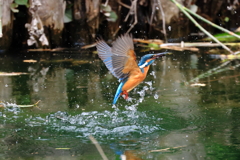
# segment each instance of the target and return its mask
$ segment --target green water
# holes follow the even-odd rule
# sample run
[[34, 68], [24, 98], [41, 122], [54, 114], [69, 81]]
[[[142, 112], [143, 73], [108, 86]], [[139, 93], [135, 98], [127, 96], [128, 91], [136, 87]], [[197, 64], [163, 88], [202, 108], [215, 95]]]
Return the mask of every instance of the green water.
[[[129, 101], [120, 98], [116, 106], [110, 105], [119, 82], [107, 70], [102, 62], [94, 55], [82, 56], [86, 53], [27, 53], [20, 56], [14, 56], [2, 54], [0, 60], [0, 72], [24, 72], [29, 74], [16, 76], [0, 76], [0, 99], [7, 107], [0, 109], [0, 159], [76, 159], [89, 160], [102, 159], [95, 146], [88, 138], [91, 135], [96, 139], [109, 159], [121, 159], [120, 155], [132, 156], [132, 159], [152, 159], [157, 160], [174, 159], [185, 159], [189, 160], [202, 159], [225, 159], [236, 160], [240, 159], [240, 112], [239, 105], [240, 99], [239, 72], [238, 68], [222, 72], [199, 80], [204, 86], [193, 87], [184, 84], [204, 72], [219, 65], [219, 61], [209, 59], [203, 50], [199, 53], [175, 52], [162, 60], [158, 60], [152, 65], [146, 80], [130, 93]], [[40, 100], [38, 107], [26, 108], [19, 108], [15, 105], [29, 105], [35, 103]], [[22, 60], [35, 59], [36, 63], [27, 63]], [[233, 66], [239, 62], [235, 60], [227, 66]]]

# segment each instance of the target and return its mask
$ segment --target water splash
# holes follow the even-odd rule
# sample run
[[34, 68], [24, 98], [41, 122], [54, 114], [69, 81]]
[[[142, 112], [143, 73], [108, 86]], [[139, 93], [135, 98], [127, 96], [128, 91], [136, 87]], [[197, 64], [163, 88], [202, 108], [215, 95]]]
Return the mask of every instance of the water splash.
[[60, 132], [74, 133], [76, 137], [78, 137], [87, 140], [89, 135], [93, 135], [96, 138], [103, 143], [107, 140], [115, 140], [124, 139], [128, 137], [148, 135], [152, 133], [163, 129], [157, 124], [151, 123], [158, 118], [156, 118], [153, 116], [148, 116], [148, 113], [144, 112], [140, 112], [136, 110], [129, 110], [123, 111], [118, 110], [112, 111], [107, 111], [99, 112], [97, 111], [85, 112], [75, 115], [70, 115], [66, 112], [62, 112], [60, 111], [49, 115], [45, 118], [39, 117], [31, 117], [25, 120], [29, 126], [35, 126], [46, 125], [47, 129], [54, 130]]
[[149, 85], [151, 91], [153, 91], [154, 90], [152, 81], [146, 81], [145, 83]]
[[[152, 112], [148, 111], [138, 111], [137, 106], [144, 100], [144, 92], [139, 100], [138, 98], [135, 103], [129, 106], [125, 106], [126, 110], [123, 111], [116, 107], [118, 106], [113, 106], [114, 110], [112, 111], [101, 111], [82, 112], [75, 115], [71, 115], [67, 112], [59, 111], [55, 113], [49, 114], [47, 116], [39, 115], [26, 114], [25, 111], [17, 107], [13, 104], [12, 107], [5, 107], [4, 112], [0, 112], [0, 121], [9, 122], [14, 122], [18, 123], [19, 119], [21, 124], [23, 123], [26, 127], [28, 126], [32, 128], [37, 127], [42, 127], [47, 131], [54, 132], [63, 135], [77, 137], [84, 141], [88, 141], [88, 136], [92, 135], [96, 138], [102, 143], [112, 141], [129, 139], [129, 138], [149, 136], [149, 134], [156, 133], [163, 129], [160, 125], [160, 121], [157, 123], [153, 123], [159, 117], [155, 117]], [[149, 89], [148, 87], [144, 87], [143, 92]]]
[[3, 102], [1, 103], [0, 103], [3, 107], [5, 111], [15, 113], [13, 114], [17, 114], [21, 112], [21, 110], [17, 104], [15, 103]]
[[154, 78], [155, 80], [156, 78], [156, 73], [157, 72], [153, 71], [151, 73], [150, 71], [150, 76], [151, 74]]
[[154, 99], [158, 99], [159, 97], [160, 96], [156, 93], [155, 92]]

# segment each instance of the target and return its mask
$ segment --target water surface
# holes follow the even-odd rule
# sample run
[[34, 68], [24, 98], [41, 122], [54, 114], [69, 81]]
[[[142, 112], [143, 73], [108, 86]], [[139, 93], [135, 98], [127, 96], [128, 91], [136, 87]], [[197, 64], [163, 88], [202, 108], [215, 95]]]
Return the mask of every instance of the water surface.
[[[238, 68], [229, 70], [201, 79], [197, 82], [206, 86], [193, 87], [185, 83], [210, 69], [220, 65], [220, 61], [209, 59], [204, 50], [199, 53], [185, 52], [174, 52], [162, 60], [158, 60], [152, 65], [146, 80], [130, 93], [129, 101], [120, 98], [116, 106], [110, 105], [119, 82], [107, 70], [104, 65], [95, 55], [79, 52], [53, 53], [25, 53], [19, 56], [14, 56], [10, 54], [2, 54], [0, 60], [0, 72], [23, 72], [28, 74], [15, 76], [0, 76], [0, 99], [6, 107], [1, 107], [0, 112], [0, 159], [101, 159], [100, 154], [88, 138], [91, 134], [99, 143], [109, 159], [120, 159], [120, 155], [125, 155], [134, 159], [192, 159], [240, 159], [240, 153], [239, 118], [240, 114], [239, 103], [240, 92]], [[20, 108], [15, 106], [33, 104], [40, 100], [38, 107]], [[35, 59], [36, 62], [27, 63], [23, 60]], [[233, 66], [239, 62], [235, 60], [227, 66]], [[141, 56], [146, 53], [137, 53]]]

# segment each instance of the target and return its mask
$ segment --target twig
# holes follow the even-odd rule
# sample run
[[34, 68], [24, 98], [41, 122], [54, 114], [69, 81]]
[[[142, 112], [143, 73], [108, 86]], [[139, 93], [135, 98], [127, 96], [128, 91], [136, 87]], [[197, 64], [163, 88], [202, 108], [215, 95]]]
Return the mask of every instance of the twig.
[[[206, 72], [202, 74], [201, 74], [198, 76], [190, 80], [189, 82], [185, 83], [186, 84], [187, 84], [198, 81], [200, 78], [204, 78], [214, 74], [216, 74], [220, 72], [227, 71], [225, 70], [231, 69], [229, 68], [221, 69], [221, 70], [219, 69], [229, 64], [231, 61], [229, 61], [231, 60], [227, 61], [223, 63], [219, 66], [209, 70]], [[235, 68], [240, 67], [240, 64], [238, 64], [232, 67], [231, 68]], [[238, 52], [234, 52], [233, 54], [235, 55], [240, 53], [239, 50]]]
[[110, 0], [106, 0], [105, 4], [103, 5], [106, 6], [107, 6], [109, 1]]
[[1, 101], [0, 100], [0, 105], [2, 105], [4, 107], [12, 107], [10, 106], [14, 107], [27, 108], [34, 107], [38, 107], [36, 108], [41, 109], [37, 106], [40, 101], [40, 100], [35, 103], [36, 104], [30, 105], [20, 105], [9, 103], [4, 103]]
[[[226, 76], [215, 79], [203, 81], [197, 82], [199, 83], [203, 83], [210, 82], [217, 81], [225, 79], [226, 79], [230, 78], [228, 79], [233, 78], [240, 77], [240, 74], [232, 76]], [[236, 67], [235, 65], [234, 67]]]
[[39, 100], [33, 105], [35, 106], [39, 105], [37, 104], [42, 100]]
[[108, 159], [103, 151], [101, 147], [98, 143], [96, 139], [92, 136], [90, 134], [89, 138], [96, 147], [101, 156], [102, 156], [103, 160], [108, 160]]
[[[166, 43], [160, 44], [160, 47], [171, 46], [177, 46], [181, 47], [181, 43], [183, 46], [184, 47], [216, 47], [221, 46], [221, 45], [217, 43], [205, 42], [191, 42], [193, 43], [189, 42], [191, 43], [187, 42], [184, 42], [180, 43]], [[240, 45], [240, 43], [222, 43], [225, 45], [229, 46]]]
[[216, 24], [215, 24], [201, 16], [200, 16], [197, 14], [193, 12], [189, 9], [183, 6], [183, 9], [187, 11], [196, 17], [205, 22], [222, 31], [227, 33], [240, 39], [240, 36], [236, 34], [235, 33], [228, 30]]
[[154, 15], [156, 11], [156, 5], [154, 1], [152, 8], [150, 21], [149, 22], [150, 26], [152, 26], [152, 23]]
[[133, 0], [132, 3], [132, 4], [128, 13], [124, 21], [125, 23], [129, 17], [129, 16], [132, 12], [134, 15], [134, 21], [133, 25], [132, 23], [130, 27], [126, 33], [129, 33], [132, 29], [138, 22], [137, 15], [137, 0]]
[[148, 152], [164, 152], [165, 150], [165, 152], [171, 149], [176, 149], [186, 147], [186, 145], [182, 146], [168, 148], [156, 150], [151, 150]]
[[3, 0], [0, 0], [0, 39], [3, 35], [2, 30], [2, 19], [3, 5]]
[[[131, 6], [129, 6], [121, 2], [121, 0], [117, 0], [117, 4], [118, 3], [126, 8], [130, 9], [129, 10], [129, 11], [125, 19], [124, 20], [125, 23], [128, 19], [130, 15], [130, 14], [134, 14], [134, 22], [131, 26], [126, 33], [129, 33], [132, 29], [137, 23], [138, 22], [137, 17], [137, 0], [133, 0]], [[121, 27], [120, 25], [119, 28], [115, 31], [114, 35], [116, 35], [116, 34]]]
[[[147, 40], [141, 39], [134, 39], [134, 42], [145, 43], [149, 44], [152, 43], [159, 45], [160, 48], [173, 47], [184, 47], [182, 48], [189, 47], [217, 47], [221, 46], [221, 45], [217, 43], [205, 42], [191, 42], [173, 43], [163, 43], [163, 41], [156, 39], [152, 40], [152, 39]], [[38, 52], [46, 51], [53, 52], [60, 51], [64, 51], [65, 48], [60, 48], [58, 49], [28, 49], [29, 52]], [[96, 46], [96, 43], [91, 43], [93, 44], [86, 45], [81, 47], [81, 49], [87, 49], [92, 48]], [[233, 46], [240, 45], [240, 43], [222, 43], [225, 45], [229, 46]]]
[[161, 2], [161, 0], [158, 0], [158, 4], [161, 12], [162, 18], [162, 22], [163, 32], [165, 40], [166, 43], [167, 41], [166, 31], [165, 18], [165, 14], [162, 7]]
[[126, 8], [130, 9], [131, 7], [121, 2], [121, 0], [117, 0], [118, 3]]
[[166, 49], [180, 51], [189, 50], [190, 51], [197, 52], [200, 50], [198, 48], [192, 47], [185, 47], [171, 46], [161, 46], [161, 49]]
[[41, 110], [37, 105], [38, 105], [38, 103], [42, 100], [38, 100], [37, 102], [32, 105], [17, 105], [17, 106], [22, 108], [35, 107]]
[[227, 65], [230, 61], [228, 61], [226, 62], [221, 65], [206, 72], [202, 74], [201, 74], [193, 79], [189, 81], [190, 82], [185, 84], [187, 84], [197, 81], [201, 78], [209, 77], [209, 76], [225, 71], [230, 69], [234, 69], [240, 67], [240, 64], [238, 64], [232, 67], [228, 67], [221, 69], [219, 69]]
[[228, 47], [223, 44], [212, 35], [199, 24], [189, 13], [184, 10], [182, 5], [176, 2], [176, 0], [170, 0], [187, 16], [201, 31], [202, 31], [216, 42], [218, 43], [225, 49], [232, 54], [234, 53], [228, 48]]

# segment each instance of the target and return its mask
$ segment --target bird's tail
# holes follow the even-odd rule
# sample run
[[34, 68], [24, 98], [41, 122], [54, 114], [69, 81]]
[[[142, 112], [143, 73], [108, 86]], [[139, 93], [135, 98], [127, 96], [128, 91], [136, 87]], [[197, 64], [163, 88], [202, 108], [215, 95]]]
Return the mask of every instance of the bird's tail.
[[119, 85], [114, 98], [113, 103], [113, 104], [117, 104], [116, 103], [122, 92], [122, 88], [125, 82], [126, 81], [122, 81]]

